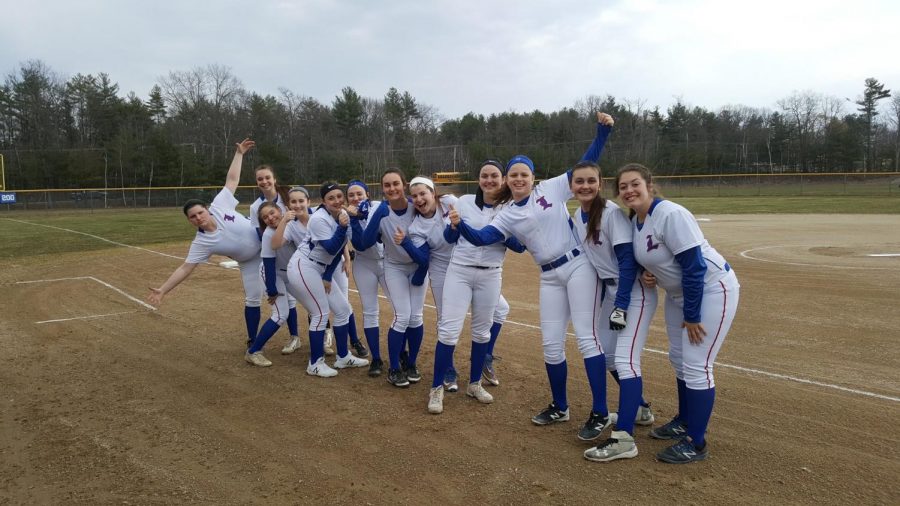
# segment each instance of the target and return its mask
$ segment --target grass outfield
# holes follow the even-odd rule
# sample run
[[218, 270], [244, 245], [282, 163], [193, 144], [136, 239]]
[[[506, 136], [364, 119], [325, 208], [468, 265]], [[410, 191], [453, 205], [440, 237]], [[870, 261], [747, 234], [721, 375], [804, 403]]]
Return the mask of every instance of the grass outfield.
[[[0, 259], [10, 259], [26, 256], [102, 249], [110, 247], [109, 243], [87, 236], [69, 233], [60, 235], [53, 227], [73, 230], [102, 237], [113, 241], [135, 246], [153, 244], [190, 241], [194, 232], [178, 208], [152, 208], [154, 209], [34, 211], [0, 213]], [[732, 197], [710, 198], [672, 198], [696, 214], [807, 214], [811, 213], [834, 214], [900, 214], [900, 197], [861, 197], [841, 196], [837, 197]], [[569, 207], [573, 210], [578, 204], [571, 200]], [[247, 207], [240, 210], [246, 215]], [[57, 240], [44, 240], [51, 236]]]

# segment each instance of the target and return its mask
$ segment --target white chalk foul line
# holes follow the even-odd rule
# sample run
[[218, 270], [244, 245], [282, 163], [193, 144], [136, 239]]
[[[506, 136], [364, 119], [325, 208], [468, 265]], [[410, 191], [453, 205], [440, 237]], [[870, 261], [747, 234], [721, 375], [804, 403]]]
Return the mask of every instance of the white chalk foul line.
[[82, 320], [100, 318], [125, 314], [131, 314], [136, 312], [136, 309], [131, 311], [127, 311], [114, 313], [94, 315], [82, 316], [69, 318], [57, 319], [48, 320], [35, 322], [37, 324], [56, 323], [60, 322], [64, 322], [76, 320]]
[[753, 252], [777, 248], [800, 247], [810, 248], [813, 247], [826, 247], [824, 246], [794, 245], [773, 245], [768, 246], [753, 248], [740, 252], [740, 256], [749, 259], [757, 261], [786, 265], [807, 267], [822, 268], [847, 269], [856, 270], [896, 270], [896, 268], [884, 267], [850, 266], [844, 266], [824, 264], [819, 264], [774, 260], [762, 258], [750, 255]]
[[[763, 376], [773, 378], [838, 390], [845, 392], [874, 398], [896, 402], [900, 402], [900, 397], [894, 397], [822, 382], [814, 380], [787, 375], [720, 362], [716, 361], [715, 366]], [[535, 325], [508, 320], [504, 324], [510, 324], [540, 331], [540, 327]], [[643, 351], [668, 356], [668, 352], [661, 350], [645, 347]], [[436, 309], [434, 305], [425, 304], [426, 307]], [[567, 336], [575, 337], [573, 333], [567, 331]], [[383, 295], [379, 295], [379, 298], [388, 299]], [[350, 289], [350, 291], [359, 292], [354, 289]]]
[[[104, 281], [92, 276], [82, 276], [78, 277], [73, 277], [35, 280], [19, 281], [15, 284], [24, 284], [43, 283], [76, 280], [89, 280], [100, 284], [116, 292], [130, 300], [150, 310], [157, 310], [157, 308], [142, 301], [134, 297], [122, 290]], [[112, 316], [111, 315], [97, 315], [86, 317], [81, 317], [57, 320], [51, 320], [35, 323], [43, 323], [76, 319], [97, 317], [104, 316]], [[114, 313], [117, 314], [126, 314], [124, 313]]]
[[[849, 393], [896, 402], [900, 402], [900, 398], [875, 393], [807, 379], [729, 364], [717, 362], [717, 366], [773, 378], [838, 390]], [[184, 260], [184, 258], [148, 249], [116, 242], [94, 235], [74, 230], [7, 218], [3, 218], [8, 220], [26, 224], [35, 225], [83, 235], [116, 245], [180, 260]], [[883, 270], [887, 268], [872, 267], [834, 266], [785, 262], [763, 259], [750, 256], [750, 252], [786, 246], [776, 245], [745, 250], [739, 254], [748, 259], [766, 262], [803, 266], [860, 269], [876, 269]], [[539, 326], [508, 320], [506, 323], [533, 329], [540, 330]], [[644, 348], [647, 352], [668, 355], [666, 351]], [[426, 304], [430, 308], [435, 309], [434, 305]], [[143, 305], [156, 309], [151, 306], [139, 302]], [[380, 298], [387, 298], [383, 295], [379, 295]], [[61, 278], [65, 279], [80, 279], [78, 278]]]

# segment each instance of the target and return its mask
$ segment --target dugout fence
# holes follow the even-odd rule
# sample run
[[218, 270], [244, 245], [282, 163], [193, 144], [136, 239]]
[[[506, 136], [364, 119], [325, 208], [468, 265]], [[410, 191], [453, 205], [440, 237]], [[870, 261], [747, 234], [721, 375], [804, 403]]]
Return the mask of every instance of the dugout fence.
[[[885, 196], [900, 197], [900, 172], [867, 173], [799, 174], [734, 174], [683, 176], [660, 176], [653, 178], [661, 194], [666, 197], [820, 196]], [[217, 185], [204, 186], [116, 188], [83, 188], [22, 190], [6, 189], [16, 193], [16, 203], [2, 205], [4, 211], [50, 209], [88, 209], [170, 207], [180, 206], [188, 199], [195, 198], [210, 201], [222, 187]], [[475, 193], [478, 181], [463, 180], [438, 183], [439, 191], [458, 194]], [[236, 195], [239, 201], [247, 205], [259, 196], [255, 186], [240, 186]], [[604, 178], [604, 196], [612, 197], [613, 178]], [[381, 199], [379, 184], [374, 181], [368, 183], [375, 199]], [[319, 184], [305, 185], [315, 201]]]

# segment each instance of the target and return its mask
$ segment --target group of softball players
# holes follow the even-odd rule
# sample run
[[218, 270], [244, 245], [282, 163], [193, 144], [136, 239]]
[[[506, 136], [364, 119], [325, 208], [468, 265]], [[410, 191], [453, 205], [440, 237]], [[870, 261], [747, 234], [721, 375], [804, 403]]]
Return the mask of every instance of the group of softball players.
[[[298, 300], [309, 315], [307, 374], [322, 377], [336, 376], [339, 369], [368, 366], [369, 377], [385, 375], [380, 343], [379, 286], [394, 310], [387, 334], [387, 382], [400, 389], [422, 380], [417, 359], [426, 336], [423, 310], [429, 286], [436, 306], [434, 365], [427, 403], [428, 413], [443, 413], [445, 393], [459, 390], [453, 357], [467, 313], [471, 312], [471, 344], [466, 395], [488, 405], [495, 399], [482, 385], [500, 385], [494, 366], [494, 347], [510, 308], [501, 292], [502, 268], [507, 249], [530, 253], [540, 271], [540, 329], [551, 403], [532, 417], [533, 424], [543, 426], [570, 420], [567, 392], [566, 330], [571, 320], [592, 396], [592, 407], [576, 437], [594, 442], [610, 427], [610, 436], [584, 452], [585, 459], [602, 462], [638, 456], [634, 425], [652, 426], [655, 417], [643, 397], [640, 358], [658, 302], [657, 286], [665, 291], [665, 316], [670, 360], [675, 371], [679, 411], [670, 422], [650, 430], [649, 437], [674, 440], [674, 444], [657, 454], [658, 461], [688, 464], [708, 457], [705, 435], [714, 402], [713, 364], [736, 312], [740, 284], [728, 263], [707, 243], [694, 217], [685, 208], [657, 197], [649, 169], [632, 163], [618, 170], [614, 191], [624, 208], [601, 196], [602, 178], [598, 161], [614, 123], [610, 115], [598, 112], [597, 135], [579, 162], [564, 173], [535, 184], [535, 164], [523, 154], [504, 163], [489, 158], [479, 166], [477, 193], [459, 197], [440, 193], [429, 178], [418, 176], [407, 183], [402, 172], [390, 168], [381, 177], [382, 202], [371, 200], [367, 184], [354, 179], [344, 188], [327, 181], [319, 190], [320, 205], [311, 209], [308, 190], [278, 186], [272, 167], [260, 166], [255, 173], [261, 196], [251, 207], [250, 220], [237, 213], [234, 193], [240, 174], [242, 156], [254, 146], [249, 139], [239, 144], [224, 187], [211, 205], [191, 200], [183, 206], [186, 217], [198, 230], [187, 259], [149, 298], [155, 304], [212, 254], [228, 255], [240, 264], [244, 286], [248, 337], [247, 362], [257, 366], [272, 365], [262, 354], [263, 346], [287, 322], [291, 337], [281, 353], [289, 354], [301, 347], [295, 306]], [[359, 339], [348, 292], [351, 272], [361, 301], [366, 348]], [[607, 370], [619, 386], [618, 413], [607, 408]], [[325, 362], [328, 319], [332, 322], [337, 357], [331, 366]], [[272, 308], [272, 316], [257, 331], [263, 289]], [[571, 216], [566, 203], [574, 197], [579, 205]]]

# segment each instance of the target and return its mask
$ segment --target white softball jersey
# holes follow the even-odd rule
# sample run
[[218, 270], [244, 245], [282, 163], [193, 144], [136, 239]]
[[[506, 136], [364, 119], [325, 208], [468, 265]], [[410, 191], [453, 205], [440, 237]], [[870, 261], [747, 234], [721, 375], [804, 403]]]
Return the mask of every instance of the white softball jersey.
[[[485, 246], [475, 246], [461, 235], [452, 251], [451, 262], [459, 265], [485, 267], [502, 267], [507, 248], [503, 243], [496, 243]], [[481, 209], [476, 203], [475, 195], [468, 194], [457, 198], [456, 208], [461, 218], [472, 228], [479, 229], [488, 226], [501, 208], [485, 204]]]
[[218, 226], [215, 232], [198, 231], [191, 245], [185, 262], [194, 264], [206, 262], [214, 254], [226, 256], [240, 262], [244, 262], [259, 256], [260, 242], [256, 231], [246, 217], [236, 211], [238, 201], [230, 190], [223, 188], [216, 196], [208, 210]]
[[348, 226], [343, 244], [337, 252], [333, 254], [328, 252], [319, 242], [331, 239], [340, 225], [338, 223], [325, 208], [318, 208], [311, 216], [307, 225], [309, 233], [308, 240], [301, 244], [298, 248], [302, 255], [315, 262], [322, 264], [328, 265], [334, 260], [335, 256], [343, 254], [343, 245], [346, 245], [352, 233], [350, 227]]
[[589, 236], [586, 236], [587, 229], [588, 215], [579, 208], [574, 211], [573, 221], [575, 234], [581, 241], [582, 250], [586, 255], [601, 279], [617, 279], [619, 275], [618, 259], [613, 247], [620, 244], [631, 244], [633, 239], [632, 225], [622, 210], [614, 202], [607, 200], [600, 222], [600, 227]]
[[419, 247], [427, 242], [430, 249], [430, 263], [429, 270], [433, 272], [438, 270], [445, 271], [449, 264], [455, 243], [448, 243], [444, 237], [444, 231], [449, 222], [449, 216], [450, 206], [456, 206], [458, 199], [452, 195], [445, 195], [441, 197], [434, 215], [430, 219], [418, 214], [410, 226], [407, 233], [414, 246]]

